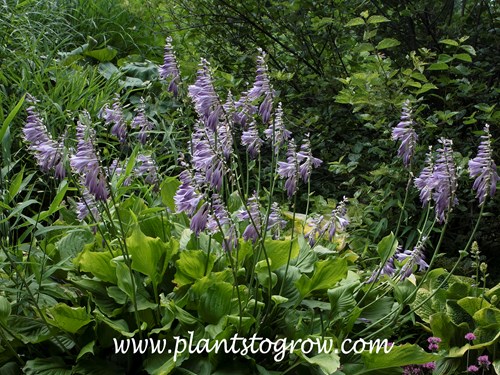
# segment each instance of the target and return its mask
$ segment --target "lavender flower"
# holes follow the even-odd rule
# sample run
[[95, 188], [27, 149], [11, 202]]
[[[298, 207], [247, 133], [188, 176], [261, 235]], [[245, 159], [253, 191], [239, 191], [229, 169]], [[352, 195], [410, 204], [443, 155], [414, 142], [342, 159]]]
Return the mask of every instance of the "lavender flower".
[[435, 184], [432, 197], [435, 203], [436, 217], [441, 224], [445, 219], [445, 213], [450, 211], [452, 207], [458, 204], [458, 201], [455, 195], [457, 188], [457, 180], [455, 166], [453, 158], [452, 141], [443, 138], [439, 141], [443, 147], [437, 150], [438, 155], [432, 177]]
[[415, 186], [419, 189], [420, 193], [420, 199], [424, 208], [428, 203], [432, 196], [432, 192], [435, 186], [435, 182], [432, 178], [434, 169], [434, 161], [431, 146], [428, 153], [426, 157], [426, 165], [420, 174], [418, 178], [415, 179]]
[[400, 271], [401, 281], [409, 277], [413, 272], [415, 264], [416, 266], [417, 264], [419, 272], [425, 271], [430, 266], [425, 262], [425, 258], [423, 252], [424, 248], [423, 246], [427, 239], [423, 237], [420, 243], [415, 246], [412, 251], [408, 250], [401, 251], [403, 250], [399, 246], [399, 252], [395, 254], [396, 259], [400, 262], [404, 262], [403, 266], [401, 267]]
[[298, 176], [299, 169], [298, 168], [298, 163], [295, 143], [292, 138], [289, 143], [287, 154], [287, 161], [283, 162], [279, 161], [278, 166], [277, 172], [280, 177], [286, 178], [285, 188], [290, 199], [295, 193], [297, 188]]
[[180, 75], [176, 60], [175, 53], [172, 46], [172, 39], [170, 36], [166, 38], [166, 43], [164, 49], [164, 63], [159, 68], [159, 75], [160, 79], [165, 80], [169, 78], [171, 79], [168, 87], [168, 91], [173, 93], [174, 97], [178, 97], [178, 86]]
[[110, 132], [113, 135], [117, 137], [121, 144], [126, 141], [127, 133], [127, 127], [123, 113], [120, 101], [119, 95], [116, 95], [112, 108], [109, 108], [107, 103], [101, 110], [101, 117], [104, 119], [107, 126], [112, 125]]
[[308, 233], [304, 234], [304, 238], [309, 240], [308, 241], [309, 245], [312, 247], [315, 245], [317, 238], [321, 236], [323, 234], [324, 230], [325, 229], [321, 227], [321, 225], [323, 221], [323, 215], [317, 215], [309, 220], [307, 225], [311, 228]]
[[392, 139], [396, 141], [400, 140], [401, 144], [398, 150], [398, 156], [402, 157], [404, 165], [407, 167], [409, 166], [411, 159], [414, 154], [416, 143], [418, 137], [413, 127], [414, 126], [414, 122], [412, 118], [412, 112], [409, 100], [406, 100], [403, 105], [401, 117], [401, 120], [393, 130], [392, 133]]
[[197, 78], [194, 85], [190, 85], [188, 89], [189, 95], [194, 103], [196, 111], [199, 117], [205, 124], [210, 129], [215, 132], [218, 124], [219, 117], [221, 114], [221, 110], [218, 97], [213, 86], [211, 75], [209, 69], [209, 62], [202, 58], [197, 74]]
[[286, 225], [286, 221], [281, 217], [280, 210], [279, 206], [277, 202], [273, 202], [268, 219], [267, 224], [267, 230], [271, 232], [274, 239], [278, 238], [279, 236], [280, 230], [284, 228]]
[[149, 130], [150, 131], [153, 129], [154, 125], [147, 117], [145, 113], [145, 104], [143, 99], [141, 99], [141, 104], [136, 114], [131, 123], [131, 127], [134, 129], [139, 129], [139, 132], [137, 136], [138, 139], [141, 144], [146, 144]]
[[261, 49], [259, 49], [259, 55], [257, 58], [257, 65], [255, 82], [249, 92], [243, 93], [240, 99], [235, 104], [235, 109], [240, 109], [235, 118], [236, 122], [244, 126], [249, 115], [252, 115], [258, 111], [254, 103], [264, 95], [264, 99], [259, 108], [259, 113], [261, 116], [264, 123], [268, 123], [271, 114], [273, 97], [274, 93], [271, 87], [268, 72], [268, 68], [265, 59], [266, 53]]
[[341, 230], [345, 230], [350, 221], [346, 218], [347, 213], [347, 209], [346, 205], [349, 200], [344, 196], [342, 201], [338, 204], [336, 208], [332, 210], [331, 219], [326, 229], [329, 233], [329, 239], [331, 242], [335, 235], [338, 223]]
[[248, 200], [247, 205], [247, 209], [240, 211], [237, 215], [238, 219], [243, 220], [249, 220], [250, 222], [245, 229], [242, 236], [246, 241], [250, 240], [255, 243], [258, 240], [261, 229], [261, 218], [260, 207], [256, 193], [254, 193]]
[[313, 168], [317, 168], [322, 164], [322, 160], [314, 157], [312, 155], [309, 138], [309, 134], [307, 134], [305, 142], [302, 144], [299, 152], [297, 152], [297, 160], [300, 164], [299, 168], [299, 172], [303, 181], [306, 183], [308, 182]]
[[[238, 240], [234, 223], [233, 223], [225, 206], [218, 194], [212, 194], [212, 213], [208, 215], [208, 218], [206, 227], [210, 234], [221, 232], [224, 237], [222, 245], [225, 251], [229, 252], [236, 248], [238, 244]], [[226, 229], [224, 234], [224, 228]]]
[[202, 198], [202, 195], [198, 193], [191, 174], [188, 170], [184, 170], [179, 176], [181, 183], [174, 197], [174, 201], [176, 208], [177, 212], [186, 212], [187, 215], [192, 216]]
[[260, 152], [260, 149], [263, 143], [263, 141], [259, 136], [257, 129], [253, 121], [248, 127], [248, 129], [242, 132], [241, 141], [242, 145], [247, 146], [247, 150], [251, 158], [255, 159]]
[[94, 149], [93, 142], [95, 135], [94, 131], [90, 127], [90, 117], [87, 112], [82, 117], [77, 123], [77, 132], [76, 137], [78, 141], [77, 145], [76, 154], [71, 156], [70, 163], [75, 172], [83, 176], [84, 180], [84, 184], [88, 190], [90, 194], [92, 194], [96, 200], [101, 200], [105, 201], [108, 198], [109, 194], [106, 184], [106, 178], [100, 167], [98, 159]]
[[[125, 172], [125, 168], [124, 168], [120, 166], [120, 162], [118, 159], [114, 159], [111, 164], [107, 169], [107, 176], [111, 178], [114, 174], [118, 177], [119, 177]], [[131, 178], [129, 175], [123, 182], [123, 186], [129, 186], [131, 183]]]
[[136, 176], [144, 178], [145, 182], [152, 185], [156, 185], [158, 183], [157, 168], [155, 163], [151, 156], [147, 155], [139, 154], [136, 158], [136, 163], [139, 165], [136, 165], [135, 172]]
[[455, 195], [457, 188], [457, 183], [456, 170], [453, 158], [452, 140], [442, 138], [438, 141], [443, 145], [437, 151], [438, 154], [435, 163], [430, 152], [427, 157], [427, 165], [422, 171], [419, 177], [415, 180], [415, 184], [420, 192], [420, 198], [424, 206], [428, 203], [431, 197], [435, 204], [436, 218], [441, 224], [445, 219], [445, 214], [450, 211], [452, 207], [459, 203]]
[[208, 203], [204, 203], [195, 215], [191, 218], [190, 228], [195, 234], [197, 236], [206, 228], [208, 217], [209, 210], [209, 206]]
[[395, 275], [396, 271], [396, 268], [394, 262], [395, 256], [391, 256], [384, 264], [381, 268], [380, 266], [375, 269], [370, 277], [366, 282], [367, 283], [371, 283], [378, 280], [383, 276], [391, 277]]
[[26, 109], [28, 114], [23, 131], [25, 141], [29, 143], [28, 149], [33, 152], [39, 166], [43, 172], [48, 172], [54, 170], [55, 177], [61, 180], [65, 178], [66, 172], [64, 165], [64, 145], [60, 142], [54, 140], [48, 131], [34, 105], [38, 101], [29, 94], [26, 99], [33, 104]]
[[88, 190], [86, 187], [84, 187], [82, 196], [79, 201], [76, 205], [77, 212], [77, 216], [78, 220], [82, 221], [90, 214], [93, 221], [97, 223], [100, 219], [100, 214], [97, 205], [97, 203], [94, 197]]
[[487, 197], [495, 194], [496, 190], [496, 186], [500, 178], [497, 172], [497, 167], [492, 157], [491, 136], [488, 123], [484, 128], [485, 134], [481, 136], [482, 140], [478, 148], [478, 153], [476, 157], [469, 161], [469, 171], [471, 178], [475, 178], [473, 189], [477, 192], [476, 197], [479, 201], [479, 206], [483, 205]]
[[281, 146], [286, 141], [291, 138], [291, 132], [286, 129], [283, 123], [283, 112], [281, 103], [279, 103], [276, 112], [274, 121], [264, 132], [267, 140], [272, 140], [272, 147], [274, 147], [274, 151], [275, 155], [277, 155]]

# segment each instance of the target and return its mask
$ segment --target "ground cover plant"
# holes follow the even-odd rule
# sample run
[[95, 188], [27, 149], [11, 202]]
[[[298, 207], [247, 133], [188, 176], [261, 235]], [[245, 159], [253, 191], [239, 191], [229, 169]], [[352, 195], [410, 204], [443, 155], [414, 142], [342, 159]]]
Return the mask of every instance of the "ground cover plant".
[[[212, 56], [201, 57], [192, 46], [199, 46], [200, 38], [187, 47], [184, 31], [162, 37], [161, 58], [153, 62], [156, 39], [123, 32], [141, 18], [123, 4], [109, 25], [95, 23], [96, 38], [66, 36], [59, 48], [33, 39], [40, 28], [58, 26], [63, 34], [66, 17], [84, 11], [78, 6], [60, 9], [60, 18], [30, 13], [23, 3], [4, 5], [11, 22], [33, 20], [19, 45], [17, 33], [4, 34], [1, 116], [2, 162], [0, 173], [0, 374], [164, 374], [168, 373], [317, 374], [500, 374], [499, 344], [500, 321], [498, 277], [484, 254], [481, 232], [498, 210], [496, 158], [494, 128], [498, 126], [493, 104], [464, 119], [476, 127], [466, 141], [458, 136], [464, 129], [439, 132], [436, 126], [453, 119], [461, 108], [446, 111], [433, 102], [433, 91], [444, 85], [451, 89], [465, 78], [449, 78], [466, 68], [477, 52], [464, 38], [440, 39], [441, 52], [421, 49], [408, 53], [408, 65], [401, 67], [380, 52], [399, 46], [397, 38], [376, 39], [378, 29], [390, 19], [365, 10], [343, 22], [347, 29], [364, 28], [361, 42], [343, 56], [345, 75], [337, 77], [342, 87], [331, 101], [343, 106], [342, 115], [363, 120], [365, 135], [355, 135], [346, 160], [329, 158], [338, 151], [320, 149], [317, 145], [331, 144], [312, 122], [303, 127], [292, 102], [300, 98], [288, 95], [270, 62], [278, 58], [261, 48], [252, 48], [250, 70], [225, 72]], [[232, 351], [212, 350], [221, 342], [236, 338], [258, 338], [273, 345], [251, 347], [233, 340]], [[318, 183], [326, 175], [346, 178], [335, 188], [321, 188]], [[317, 42], [311, 36], [311, 54], [301, 58], [309, 69], [319, 69], [324, 61], [309, 62]], [[466, 232], [452, 243], [457, 218], [468, 223]], [[364, 342], [372, 339], [384, 344], [384, 350], [371, 352]], [[334, 27], [334, 18], [314, 21], [317, 29]], [[362, 153], [373, 155], [372, 166], [359, 165]], [[99, 20], [104, 4], [85, 14]], [[379, 131], [380, 140], [364, 139], [371, 131]], [[20, 44], [27, 59], [16, 59]], [[347, 342], [350, 352], [334, 351]], [[78, 29], [88, 33], [82, 21]]]

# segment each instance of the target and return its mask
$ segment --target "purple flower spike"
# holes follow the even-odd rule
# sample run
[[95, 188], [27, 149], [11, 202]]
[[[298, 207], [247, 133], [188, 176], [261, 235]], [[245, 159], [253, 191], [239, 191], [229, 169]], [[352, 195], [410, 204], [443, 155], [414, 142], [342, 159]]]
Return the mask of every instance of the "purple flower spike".
[[392, 133], [392, 139], [396, 141], [401, 141], [401, 144], [398, 150], [398, 156], [402, 157], [405, 167], [408, 167], [413, 156], [415, 151], [415, 148], [418, 137], [413, 127], [415, 123], [412, 118], [412, 112], [409, 100], [406, 100], [403, 105], [401, 117], [401, 120], [393, 130]]
[[77, 208], [77, 216], [78, 220], [82, 221], [90, 214], [93, 221], [97, 223], [100, 219], [100, 214], [97, 205], [97, 203], [93, 195], [92, 195], [85, 186], [83, 190], [83, 195], [77, 203], [76, 210]]
[[457, 181], [455, 165], [453, 158], [452, 142], [451, 140], [442, 138], [439, 142], [443, 145], [441, 148], [437, 150], [438, 155], [432, 177], [435, 184], [433, 195], [432, 197], [435, 203], [436, 217], [441, 224], [445, 219], [445, 214], [450, 211], [452, 207], [458, 204], [458, 201], [455, 195], [457, 188]]
[[271, 140], [274, 148], [275, 155], [277, 155], [280, 147], [284, 144], [284, 142], [291, 138], [291, 132], [286, 129], [283, 123], [283, 112], [281, 103], [279, 103], [276, 112], [274, 121], [264, 132], [266, 139]]
[[115, 100], [111, 108], [110, 109], [107, 103], [101, 110], [101, 117], [104, 119], [107, 126], [111, 125], [110, 133], [118, 138], [121, 144], [126, 141], [127, 133], [127, 124], [126, 124], [121, 105], [119, 95], [116, 95]]
[[139, 108], [134, 118], [131, 123], [131, 127], [134, 129], [139, 129], [139, 133], [138, 133], [137, 137], [139, 141], [142, 145], [146, 144], [148, 133], [154, 128], [154, 124], [148, 119], [145, 113], [145, 104], [143, 99], [141, 99], [141, 103]]
[[195, 215], [191, 218], [190, 228], [195, 234], [197, 236], [206, 228], [208, 217], [209, 210], [209, 206], [208, 203], [204, 203]]
[[214, 89], [211, 76], [209, 69], [209, 62], [202, 58], [197, 75], [197, 77], [194, 85], [190, 85], [188, 89], [189, 95], [194, 103], [196, 112], [201, 120], [214, 132], [218, 123], [218, 118], [221, 113], [219, 98]]
[[66, 174], [66, 170], [64, 164], [64, 146], [62, 142], [58, 142], [53, 139], [41, 118], [34, 105], [38, 101], [28, 93], [27, 101], [34, 104], [27, 108], [28, 114], [25, 125], [22, 130], [24, 135], [24, 140], [29, 144], [28, 149], [33, 152], [39, 166], [44, 173], [53, 170], [56, 178], [61, 180], [65, 178]]
[[482, 140], [478, 148], [478, 153], [476, 157], [469, 161], [469, 171], [471, 178], [475, 178], [473, 188], [476, 192], [476, 197], [479, 201], [479, 206], [483, 205], [487, 197], [495, 194], [496, 190], [496, 186], [500, 178], [497, 172], [497, 167], [492, 157], [491, 136], [488, 123], [484, 128], [485, 135], [480, 136]]
[[331, 242], [335, 235], [337, 227], [337, 223], [341, 230], [345, 230], [348, 225], [349, 225], [349, 221], [346, 216], [347, 216], [347, 209], [346, 205], [349, 200], [344, 196], [342, 201], [338, 204], [336, 208], [332, 210], [330, 222], [326, 225], [328, 225], [327, 229], [329, 233], [329, 239]]
[[151, 156], [147, 155], [139, 154], [136, 158], [136, 162], [137, 164], [135, 170], [135, 174], [139, 177], [143, 177], [145, 182], [151, 185], [155, 185], [158, 183], [157, 168], [155, 163]]
[[164, 64], [159, 67], [159, 75], [160, 79], [165, 80], [170, 78], [170, 82], [168, 87], [168, 91], [173, 93], [174, 97], [178, 97], [178, 86], [180, 75], [176, 60], [175, 53], [172, 46], [172, 39], [170, 36], [166, 38], [166, 43], [164, 49]]
[[291, 198], [295, 193], [297, 189], [298, 175], [299, 170], [295, 143], [292, 138], [289, 143], [287, 154], [287, 162], [278, 162], [278, 167], [277, 172], [280, 177], [286, 178], [285, 187], [288, 197]]
[[74, 171], [79, 174], [84, 178], [84, 183], [90, 194], [92, 194], [96, 200], [101, 200], [105, 201], [108, 198], [109, 194], [106, 183], [106, 177], [101, 169], [98, 158], [94, 149], [93, 143], [95, 136], [94, 130], [90, 127], [91, 120], [89, 115], [85, 112], [81, 119], [77, 122], [77, 132], [76, 137], [78, 142], [77, 145], [76, 154], [71, 156], [70, 160], [70, 164]]
[[267, 230], [271, 232], [274, 239], [279, 238], [280, 232], [286, 225], [286, 220], [282, 219], [280, 212], [279, 204], [277, 202], [273, 202], [268, 219], [267, 226]]
[[299, 167], [299, 172], [302, 179], [306, 184], [309, 180], [313, 168], [317, 168], [322, 164], [322, 160], [314, 157], [312, 155], [309, 138], [309, 134], [307, 134], [305, 142], [301, 146], [300, 150], [297, 154], [297, 161], [302, 164]]
[[401, 246], [399, 249], [399, 253], [395, 254], [396, 259], [400, 262], [405, 262], [401, 268], [400, 273], [401, 281], [409, 277], [414, 271], [414, 266], [418, 266], [418, 271], [422, 272], [428, 269], [429, 265], [425, 261], [425, 257], [423, 252], [425, 243], [427, 239], [426, 237], [423, 237], [420, 243], [415, 246], [412, 251], [408, 250], [400, 251], [402, 250]]
[[420, 174], [418, 178], [415, 179], [415, 185], [420, 192], [420, 199], [424, 207], [427, 205], [431, 198], [435, 183], [432, 177], [434, 169], [434, 163], [432, 149], [430, 146], [426, 159], [426, 165]]
[[253, 121], [248, 127], [248, 129], [242, 132], [241, 141], [242, 145], [247, 146], [247, 150], [251, 158], [255, 159], [260, 152], [260, 149], [263, 143], [263, 141], [259, 136], [257, 129]]
[[256, 193], [254, 193], [248, 200], [247, 205], [247, 209], [239, 212], [237, 216], [239, 220], [249, 220], [250, 222], [244, 231], [242, 236], [246, 241], [250, 240], [255, 243], [258, 240], [261, 229], [261, 218], [260, 207]]
[[185, 212], [189, 216], [193, 215], [198, 205], [202, 198], [202, 196], [198, 193], [191, 174], [188, 170], [184, 170], [179, 177], [181, 184], [178, 189], [174, 197], [174, 200], [177, 212]]
[[238, 246], [238, 239], [235, 226], [229, 216], [229, 214], [224, 204], [218, 194], [212, 194], [212, 209], [213, 213], [209, 214], [206, 229], [212, 234], [220, 232], [222, 233], [224, 237], [222, 245], [225, 251], [230, 252]]

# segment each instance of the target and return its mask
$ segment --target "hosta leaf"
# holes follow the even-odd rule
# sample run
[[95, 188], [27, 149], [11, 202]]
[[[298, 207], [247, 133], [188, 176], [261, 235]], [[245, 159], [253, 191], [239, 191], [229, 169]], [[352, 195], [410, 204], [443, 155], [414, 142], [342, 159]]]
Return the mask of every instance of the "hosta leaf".
[[23, 370], [26, 375], [71, 375], [72, 371], [71, 366], [65, 364], [61, 357], [51, 357], [49, 358], [37, 358], [33, 360], [28, 360]]
[[[372, 351], [373, 352], [365, 351], [361, 354], [366, 369], [372, 370], [379, 369], [386, 369], [405, 366], [405, 365], [422, 364], [435, 361], [441, 357], [437, 355], [425, 352], [422, 348], [414, 344], [406, 344], [401, 346], [393, 346], [391, 351], [389, 353]], [[362, 371], [359, 374], [366, 372]]]
[[211, 271], [215, 261], [215, 255], [211, 254], [209, 256], [204, 252], [200, 250], [185, 250], [180, 253], [180, 258], [176, 262], [176, 271], [174, 279], [174, 283], [179, 287], [190, 284], [206, 275], [208, 275]]
[[178, 243], [173, 239], [167, 243], [163, 242], [160, 238], [154, 238], [144, 235], [139, 226], [137, 225], [133, 231], [131, 236], [126, 239], [127, 247], [132, 260], [132, 269], [133, 269], [147, 275], [157, 286], [163, 277], [172, 255], [176, 253], [178, 249]]
[[87, 245], [84, 249], [73, 261], [76, 266], [83, 272], [87, 272], [91, 273], [102, 281], [109, 282], [116, 284], [116, 271], [111, 260], [115, 257], [108, 252], [93, 252], [89, 249], [93, 246]]
[[231, 300], [233, 291], [233, 285], [225, 282], [215, 282], [201, 295], [198, 306], [198, 312], [200, 317], [205, 321], [211, 324], [215, 324], [224, 316], [230, 313], [232, 304]]
[[85, 307], [71, 307], [63, 303], [60, 303], [48, 309], [48, 313], [49, 312], [53, 319], [52, 324], [60, 328], [65, 331], [72, 333], [76, 333], [79, 329], [91, 322], [92, 320], [91, 316], [87, 313]]
[[[290, 254], [290, 259], [294, 259], [298, 256], [299, 252], [299, 248], [298, 244], [297, 239], [292, 240], [266, 240], [264, 245], [268, 256], [271, 262], [270, 269], [274, 271], [286, 264], [288, 260]], [[264, 252], [262, 252], [261, 259], [264, 259]]]
[[311, 278], [304, 275], [296, 282], [297, 287], [303, 298], [310, 293], [316, 290], [328, 289], [335, 286], [337, 282], [346, 277], [347, 273], [347, 261], [344, 259], [330, 259], [328, 260], [320, 261], [315, 264], [315, 270]]

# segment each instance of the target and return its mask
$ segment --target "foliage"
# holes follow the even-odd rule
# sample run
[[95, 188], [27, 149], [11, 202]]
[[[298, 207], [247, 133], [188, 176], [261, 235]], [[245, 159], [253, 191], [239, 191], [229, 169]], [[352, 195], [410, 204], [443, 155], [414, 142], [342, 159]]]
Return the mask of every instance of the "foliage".
[[[101, 3], [89, 7], [42, 2], [40, 12], [32, 12], [25, 3], [6, 3], [3, 30], [13, 27], [0, 46], [3, 59], [0, 81], [3, 96], [1, 117], [2, 163], [0, 174], [0, 373], [54, 374], [135, 373], [223, 373], [398, 374], [416, 368], [437, 374], [463, 373], [480, 356], [488, 355], [492, 363], [483, 373], [498, 373], [499, 287], [473, 240], [482, 232], [480, 223], [498, 211], [492, 187], [497, 181], [487, 151], [473, 159], [478, 134], [489, 140], [489, 127], [478, 133], [471, 126], [491, 122], [493, 134], [499, 114], [492, 103], [495, 93], [480, 95], [493, 68], [481, 47], [486, 37], [478, 28], [469, 40], [450, 25], [438, 27], [427, 19], [428, 3], [398, 5], [374, 1], [367, 11], [364, 4], [337, 2], [335, 8], [313, 1], [230, 2], [202, 0], [193, 8], [193, 2], [138, 3]], [[236, 337], [317, 342], [335, 348], [369, 339], [389, 340], [393, 349], [388, 353], [304, 350], [304, 344], [280, 352], [257, 350], [239, 354], [209, 351], [215, 344]], [[454, 154], [447, 139], [429, 153], [437, 165], [446, 163], [446, 171], [431, 167], [432, 195], [426, 207], [421, 209], [413, 179], [423, 164], [423, 151], [440, 137], [454, 138]], [[418, 132], [419, 142], [411, 148], [411, 162], [402, 166], [389, 137], [403, 104], [402, 120], [395, 128], [408, 135], [407, 121]], [[489, 2], [477, 10], [465, 1], [458, 10], [445, 1], [441, 16], [468, 26], [472, 17], [488, 22]], [[471, 161], [488, 157], [484, 195], [478, 209], [471, 186], [465, 172]], [[163, 66], [155, 56], [158, 41], [152, 30], [183, 26], [182, 22], [202, 28], [179, 30], [166, 42]], [[468, 210], [468, 231], [449, 248], [445, 239], [459, 230], [455, 219]], [[157, 27], [143, 21], [154, 9], [156, 22], [166, 15], [173, 17]], [[445, 269], [437, 267], [446, 251], [458, 257]], [[129, 27], [135, 21], [150, 28], [150, 36]], [[457, 276], [456, 270], [468, 263], [471, 277]], [[418, 30], [423, 24], [433, 41], [425, 40]], [[450, 195], [439, 201], [446, 178]], [[403, 28], [419, 19], [412, 35]], [[48, 14], [53, 5], [62, 5], [53, 17]], [[456, 195], [467, 203], [453, 207]], [[454, 187], [456, 162], [460, 188]], [[80, 21], [69, 28], [67, 18]], [[197, 66], [199, 53], [207, 57]]]

